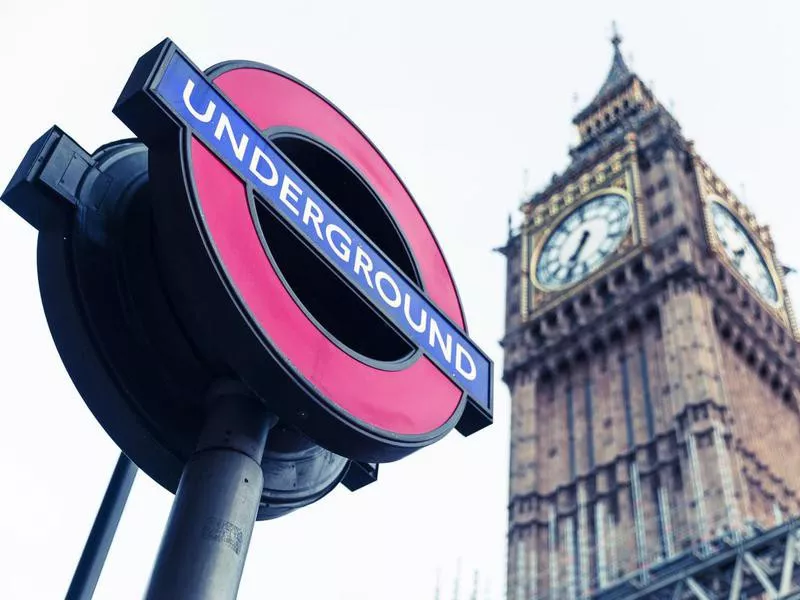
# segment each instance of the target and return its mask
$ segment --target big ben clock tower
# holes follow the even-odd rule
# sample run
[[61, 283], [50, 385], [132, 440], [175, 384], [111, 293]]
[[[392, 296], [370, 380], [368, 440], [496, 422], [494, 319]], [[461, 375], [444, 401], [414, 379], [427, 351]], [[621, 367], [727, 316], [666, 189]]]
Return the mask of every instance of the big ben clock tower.
[[781, 598], [800, 590], [795, 515], [800, 514], [800, 371], [795, 321], [770, 232], [728, 188], [681, 132], [679, 124], [623, 60], [615, 34], [612, 68], [594, 100], [573, 119], [581, 138], [566, 170], [523, 205], [523, 223], [502, 249], [508, 264], [504, 378], [512, 395], [508, 551], [508, 600], [604, 598]]

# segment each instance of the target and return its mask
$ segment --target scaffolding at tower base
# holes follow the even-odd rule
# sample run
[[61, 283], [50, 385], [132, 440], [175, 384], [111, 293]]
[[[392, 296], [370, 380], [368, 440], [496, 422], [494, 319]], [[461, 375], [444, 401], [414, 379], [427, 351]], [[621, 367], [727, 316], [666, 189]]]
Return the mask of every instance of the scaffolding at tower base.
[[590, 596], [591, 600], [737, 600], [748, 599], [789, 600], [800, 599], [800, 531], [800, 519], [796, 518], [770, 529], [752, 525], [751, 535], [737, 539], [733, 536], [725, 536], [710, 543], [705, 554], [699, 550], [686, 551], [669, 560], [656, 564], [645, 570], [636, 571], [623, 580]]

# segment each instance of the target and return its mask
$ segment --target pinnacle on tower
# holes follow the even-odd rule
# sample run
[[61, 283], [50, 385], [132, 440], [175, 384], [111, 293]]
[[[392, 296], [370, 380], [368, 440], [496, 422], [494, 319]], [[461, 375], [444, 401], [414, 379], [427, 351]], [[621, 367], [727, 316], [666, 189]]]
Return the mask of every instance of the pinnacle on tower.
[[642, 114], [660, 106], [656, 100], [652, 92], [630, 68], [626, 62], [621, 51], [622, 38], [614, 22], [610, 39], [613, 49], [611, 65], [605, 79], [590, 103], [577, 113], [573, 119], [580, 135], [580, 144], [569, 151], [573, 159], [585, 155], [585, 151], [596, 148], [598, 141], [609, 143], [608, 134], [620, 136], [620, 132], [624, 133], [625, 123], [638, 114]]
[[623, 82], [626, 82], [632, 74], [625, 61], [620, 49], [622, 38], [617, 29], [616, 22], [612, 23], [613, 34], [611, 40], [614, 50], [611, 67], [605, 81], [596, 95], [595, 100], [601, 99], [606, 93], [615, 88]]
[[603, 83], [591, 102], [574, 117], [573, 123], [578, 124], [591, 116], [609, 100], [617, 95], [625, 89], [635, 77], [625, 60], [620, 49], [622, 38], [618, 31], [615, 22], [612, 26], [613, 33], [610, 39], [613, 47], [613, 53], [611, 66]]
[[459, 558], [457, 562], [456, 573], [454, 583], [453, 596], [453, 600], [460, 600], [460, 589], [461, 567], [461, 559]]

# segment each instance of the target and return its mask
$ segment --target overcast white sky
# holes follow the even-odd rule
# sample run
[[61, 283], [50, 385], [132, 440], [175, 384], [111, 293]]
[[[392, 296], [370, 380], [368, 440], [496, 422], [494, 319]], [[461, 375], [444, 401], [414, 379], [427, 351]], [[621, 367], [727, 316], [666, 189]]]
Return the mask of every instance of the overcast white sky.
[[[761, 221], [771, 224], [784, 261], [800, 267], [800, 238], [797, 234], [798, 106], [800, 97], [798, 15], [792, 2], [669, 2], [407, 1], [166, 2], [0, 1], [0, 118], [0, 190], [4, 187], [30, 143], [55, 123], [88, 149], [130, 134], [110, 111], [137, 57], [168, 35], [202, 68], [229, 58], [266, 62], [303, 79], [337, 104], [373, 139], [409, 186], [440, 240], [459, 286], [472, 335], [500, 365], [505, 263], [490, 250], [505, 241], [507, 216], [523, 196], [523, 169], [530, 169], [530, 192], [565, 165], [577, 92], [581, 105], [589, 100], [604, 79], [611, 60], [610, 21], [617, 20], [634, 67], [665, 104], [674, 99], [674, 111], [700, 152], [736, 191], [746, 184], [745, 196]], [[460, 556], [465, 579], [460, 598], [467, 598], [473, 569], [480, 569], [485, 599], [500, 600], [503, 594], [507, 484], [508, 395], [498, 378], [495, 426], [465, 440], [455, 433], [442, 442], [383, 469], [378, 483], [352, 495], [344, 489], [289, 517], [256, 525], [239, 598], [287, 600], [432, 600], [438, 568], [443, 570], [444, 600], [453, 599], [452, 576]], [[0, 515], [0, 597], [14, 599], [63, 597], [118, 454], [116, 449], [76, 393], [52, 344], [40, 303], [35, 266], [35, 232], [5, 206], [0, 206]], [[172, 498], [140, 472], [95, 598], [131, 600], [143, 594]]]

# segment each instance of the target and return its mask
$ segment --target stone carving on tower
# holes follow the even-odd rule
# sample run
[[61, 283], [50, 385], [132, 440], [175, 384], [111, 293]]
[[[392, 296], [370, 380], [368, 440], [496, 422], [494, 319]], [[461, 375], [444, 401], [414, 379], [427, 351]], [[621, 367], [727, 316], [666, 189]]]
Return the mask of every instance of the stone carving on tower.
[[[597, 96], [573, 119], [580, 136], [567, 169], [522, 205], [522, 223], [501, 250], [507, 258], [507, 305], [503, 376], [512, 396], [508, 548], [508, 599], [544, 598], [563, 600], [594, 597], [628, 579], [643, 587], [661, 565], [669, 565], [683, 556], [710, 557], [722, 541], [733, 545], [800, 512], [800, 368], [795, 321], [771, 235], [701, 157], [670, 113], [625, 62], [615, 33], [611, 69]], [[757, 567], [745, 566], [745, 576], [758, 580]], [[797, 577], [790, 570], [787, 590]]]

